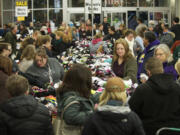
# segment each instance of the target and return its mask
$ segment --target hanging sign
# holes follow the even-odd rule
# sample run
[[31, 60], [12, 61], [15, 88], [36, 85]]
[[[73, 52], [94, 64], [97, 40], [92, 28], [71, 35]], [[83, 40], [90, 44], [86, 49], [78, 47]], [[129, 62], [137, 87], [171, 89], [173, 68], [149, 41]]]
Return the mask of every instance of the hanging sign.
[[28, 1], [26, 0], [16, 0], [15, 14], [16, 17], [27, 17], [28, 15]]
[[[91, 14], [92, 12], [92, 8], [93, 7], [93, 13], [96, 14], [101, 14], [101, 6], [102, 8], [101, 4], [101, 0], [90, 0], [85, 0], [85, 13]], [[91, 5], [91, 1], [92, 1], [93, 5], [94, 6], [92, 6]]]

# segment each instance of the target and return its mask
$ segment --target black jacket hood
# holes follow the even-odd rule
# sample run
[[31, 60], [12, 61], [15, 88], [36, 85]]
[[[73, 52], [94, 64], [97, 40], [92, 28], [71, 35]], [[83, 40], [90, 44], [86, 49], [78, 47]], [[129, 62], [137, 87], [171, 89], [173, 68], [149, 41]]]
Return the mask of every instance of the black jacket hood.
[[36, 109], [38, 105], [37, 106], [37, 101], [31, 96], [27, 96], [23, 95], [23, 96], [14, 97], [6, 102], [1, 106], [1, 110], [9, 115], [10, 115], [17, 118], [26, 118], [32, 116], [36, 110]]
[[168, 74], [163, 74], [165, 73], [161, 74], [152, 75], [147, 82], [147, 84], [150, 84], [151, 85], [153, 90], [161, 94], [167, 94], [176, 88], [173, 88], [177, 86], [176, 84], [175, 86], [175, 82], [172, 75]]

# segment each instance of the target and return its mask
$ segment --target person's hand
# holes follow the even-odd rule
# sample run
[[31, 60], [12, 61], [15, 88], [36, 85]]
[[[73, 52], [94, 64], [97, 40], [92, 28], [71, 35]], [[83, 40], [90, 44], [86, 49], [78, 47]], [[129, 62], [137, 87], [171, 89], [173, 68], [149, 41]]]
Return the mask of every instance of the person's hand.
[[95, 110], [97, 110], [98, 106], [98, 104], [95, 104], [94, 109]]
[[39, 89], [39, 87], [37, 86], [33, 86], [32, 89]]

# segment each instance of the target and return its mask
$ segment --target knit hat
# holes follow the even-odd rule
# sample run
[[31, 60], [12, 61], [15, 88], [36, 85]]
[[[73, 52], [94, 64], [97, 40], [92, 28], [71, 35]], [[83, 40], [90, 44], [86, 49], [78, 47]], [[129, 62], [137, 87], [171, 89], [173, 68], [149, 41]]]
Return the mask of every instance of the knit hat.
[[108, 80], [106, 86], [106, 91], [111, 92], [124, 92], [125, 90], [125, 85], [122, 79], [118, 77], [113, 77], [109, 79]]

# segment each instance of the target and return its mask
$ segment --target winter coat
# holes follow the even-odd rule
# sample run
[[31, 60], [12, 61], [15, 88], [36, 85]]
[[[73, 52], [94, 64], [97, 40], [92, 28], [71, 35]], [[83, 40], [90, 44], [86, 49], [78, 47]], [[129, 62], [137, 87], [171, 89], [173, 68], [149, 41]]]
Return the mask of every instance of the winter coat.
[[[159, 74], [153, 75], [149, 78], [147, 82], [138, 86], [131, 98], [130, 97], [129, 104], [131, 109], [138, 114], [143, 123], [144, 128], [147, 135], [155, 135], [155, 133], [159, 128], [164, 127], [180, 127], [180, 98], [180, 88], [174, 80], [172, 75], [168, 75], [163, 73], [164, 74]], [[173, 131], [172, 133], [174, 135], [175, 135]]]
[[112, 102], [99, 107], [98, 107], [96, 112], [86, 121], [84, 128], [82, 132], [82, 135], [145, 135], [142, 125], [142, 124], [139, 118], [135, 113], [130, 110], [128, 106], [123, 106], [116, 102], [119, 102], [114, 100], [109, 102]]
[[175, 24], [177, 25], [172, 26], [170, 30], [171, 31], [175, 34], [175, 40], [174, 38], [175, 41], [180, 40], [180, 24]]
[[147, 46], [144, 50], [140, 56], [139, 54], [139, 57], [137, 59], [138, 69], [137, 76], [138, 82], [140, 79], [140, 74], [142, 73], [146, 73], [145, 68], [145, 64], [149, 58], [153, 56], [154, 54], [154, 49], [158, 46], [156, 45], [160, 44], [160, 41], [158, 40], [156, 40], [154, 41]]
[[165, 32], [167, 33], [163, 33], [160, 38], [160, 42], [161, 44], [165, 44], [169, 46], [169, 48], [171, 48], [174, 42], [174, 40], [175, 34], [172, 32]]
[[58, 40], [55, 40], [52, 47], [52, 51], [54, 56], [60, 55], [63, 51], [65, 51], [67, 47], [66, 48], [66, 44], [62, 41], [62, 38]]
[[[92, 101], [91, 100], [81, 96], [76, 92], [72, 91], [69, 91], [62, 94], [61, 95], [57, 94], [58, 112], [58, 116], [60, 116], [64, 107], [70, 103], [70, 102], [74, 101], [78, 101], [80, 103], [73, 104], [68, 108], [66, 110], [64, 113], [64, 114], [63, 118], [66, 123], [67, 124], [71, 125], [82, 126], [86, 120], [93, 111], [94, 105]], [[70, 98], [71, 97], [73, 98]], [[69, 98], [71, 99], [68, 99]]]
[[178, 76], [178, 75], [175, 69], [173, 64], [171, 63], [164, 62], [163, 65], [164, 73], [173, 75], [174, 80], [177, 80]]
[[11, 44], [12, 48], [12, 54], [16, 54], [16, 35], [15, 35], [10, 31], [6, 33], [5, 38], [5, 42], [7, 42]]
[[[125, 61], [124, 62], [123, 75], [123, 79], [127, 80], [130, 79], [135, 83], [137, 82], [136, 73], [137, 75], [137, 63], [134, 57], [130, 58]], [[113, 72], [114, 70], [114, 65], [119, 63], [116, 62], [118, 61], [116, 61], [112, 67]], [[118, 74], [116, 72], [113, 73]]]
[[4, 72], [0, 70], [0, 81], [1, 79], [0, 84], [0, 104], [5, 101], [8, 100], [9, 96], [9, 94], [6, 88], [5, 87], [6, 81], [8, 77], [8, 75], [4, 73]]
[[37, 102], [32, 96], [28, 96], [22, 95], [23, 96], [14, 97], [10, 99], [2, 105], [0, 107], [0, 134], [3, 135], [53, 135], [52, 125], [51, 122], [51, 118], [48, 110], [44, 105]]
[[[50, 78], [49, 74], [50, 70], [49, 72], [49, 66], [52, 74], [51, 76], [53, 80], [54, 85], [56, 83], [57, 83], [61, 80], [62, 80], [64, 74], [64, 70], [63, 68], [57, 60], [58, 59], [52, 58], [48, 58], [47, 63], [45, 66], [46, 67], [38, 67], [35, 62], [27, 69], [26, 74], [29, 74], [39, 79], [44, 85], [50, 82]], [[38, 87], [38, 84], [37, 85]]]

